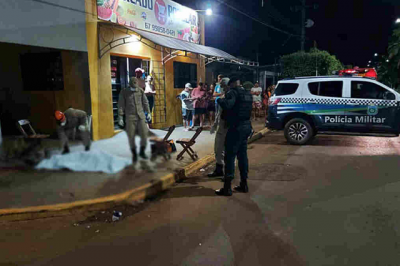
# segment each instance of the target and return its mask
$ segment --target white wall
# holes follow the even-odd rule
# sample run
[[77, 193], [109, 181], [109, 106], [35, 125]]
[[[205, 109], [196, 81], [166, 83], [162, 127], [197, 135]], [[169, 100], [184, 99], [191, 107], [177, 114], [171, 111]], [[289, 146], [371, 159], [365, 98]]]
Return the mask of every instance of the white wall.
[[86, 36], [85, 13], [85, 0], [0, 0], [0, 42], [13, 43], [28, 45], [79, 51], [87, 51]]

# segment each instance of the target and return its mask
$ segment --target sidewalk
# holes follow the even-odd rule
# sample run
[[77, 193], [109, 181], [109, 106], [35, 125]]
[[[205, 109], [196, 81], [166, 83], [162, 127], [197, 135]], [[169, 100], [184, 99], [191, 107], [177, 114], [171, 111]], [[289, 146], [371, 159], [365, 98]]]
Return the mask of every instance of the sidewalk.
[[[62, 171], [3, 168], [0, 173], [0, 209], [22, 208], [26, 207], [48, 205], [93, 199], [112, 195], [125, 192], [125, 191], [145, 185], [171, 173], [176, 169], [184, 167], [194, 162], [188, 155], [181, 161], [176, 160], [177, 154], [183, 149], [177, 144], [177, 151], [168, 162], [164, 162], [160, 157], [154, 165], [150, 162], [146, 161], [139, 161], [135, 168], [131, 165], [120, 172], [116, 174], [107, 174], [95, 172], [75, 172], [63, 170]], [[131, 153], [129, 149], [127, 134], [122, 132], [109, 139], [93, 142], [91, 151], [98, 150], [106, 151], [108, 153], [131, 160]], [[215, 134], [211, 135], [209, 130], [204, 130], [197, 139], [194, 149], [198, 154], [200, 158], [213, 153], [214, 140]], [[170, 138], [176, 141], [178, 138], [191, 138], [195, 132], [185, 132], [182, 127], [177, 127]], [[255, 131], [264, 128], [263, 121], [257, 121], [253, 126]], [[78, 144], [70, 148], [71, 152], [82, 151], [84, 146]], [[163, 137], [167, 132], [163, 130], [151, 130], [159, 137]], [[147, 171], [146, 168], [157, 169], [152, 173]], [[150, 154], [149, 144], [146, 153]], [[139, 144], [139, 138], [136, 138], [137, 144]]]

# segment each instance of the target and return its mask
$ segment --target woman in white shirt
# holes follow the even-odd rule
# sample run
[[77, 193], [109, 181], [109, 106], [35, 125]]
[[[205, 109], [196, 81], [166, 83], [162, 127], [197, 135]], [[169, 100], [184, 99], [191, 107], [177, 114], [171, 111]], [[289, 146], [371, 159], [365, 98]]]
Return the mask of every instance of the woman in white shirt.
[[151, 114], [154, 106], [154, 97], [156, 93], [156, 91], [155, 87], [153, 83], [153, 77], [151, 77], [150, 75], [146, 77], [145, 89], [144, 91], [149, 103], [150, 109]]

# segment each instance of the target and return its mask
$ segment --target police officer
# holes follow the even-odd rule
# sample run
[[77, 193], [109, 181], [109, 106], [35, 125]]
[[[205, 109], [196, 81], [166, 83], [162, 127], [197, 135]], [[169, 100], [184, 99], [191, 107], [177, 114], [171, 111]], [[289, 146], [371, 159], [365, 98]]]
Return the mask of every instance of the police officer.
[[226, 119], [228, 129], [225, 141], [225, 170], [224, 187], [216, 191], [216, 195], [230, 196], [232, 195], [231, 182], [234, 177], [236, 155], [238, 157], [238, 161], [241, 180], [240, 185], [235, 187], [235, 191], [247, 193], [248, 189], [247, 183], [248, 171], [247, 142], [252, 130], [250, 119], [252, 110], [252, 97], [251, 93], [240, 86], [240, 80], [233, 76], [228, 83], [229, 90], [225, 97], [217, 100], [217, 103], [223, 108], [222, 119]]
[[90, 134], [87, 121], [87, 116], [86, 112], [77, 109], [69, 108], [64, 113], [60, 111], [55, 111], [55, 117], [57, 121], [57, 132], [61, 142], [61, 146], [63, 150], [62, 154], [70, 153], [68, 142], [68, 136], [76, 129], [81, 135], [83, 143], [85, 147], [85, 151], [90, 151]]
[[[145, 154], [145, 150], [147, 142], [148, 129], [146, 125], [146, 119], [151, 122], [151, 117], [149, 105], [148, 101], [143, 89], [139, 87], [138, 80], [136, 77], [131, 77], [129, 84], [129, 88], [125, 88], [120, 92], [118, 105], [118, 109], [119, 117], [118, 124], [122, 127], [124, 126], [123, 115], [125, 115], [126, 131], [128, 135], [130, 147], [132, 152], [133, 158], [133, 163], [137, 163], [137, 153], [136, 149], [135, 140], [136, 132], [138, 132], [141, 138], [140, 147], [140, 151], [139, 155], [144, 159], [148, 159]], [[145, 112], [148, 114], [146, 118]]]
[[[221, 112], [218, 112], [216, 116], [215, 122], [210, 131], [212, 135], [215, 130], [216, 126], [216, 134], [214, 146], [214, 150], [216, 161], [216, 167], [214, 171], [207, 176], [212, 177], [224, 176], [224, 170], [223, 172], [224, 164], [224, 155], [225, 143], [225, 139], [228, 129], [227, 125], [225, 120], [221, 118]], [[229, 78], [225, 77], [220, 80], [220, 91], [223, 93], [219, 96], [224, 95], [224, 93], [228, 91], [228, 86]]]

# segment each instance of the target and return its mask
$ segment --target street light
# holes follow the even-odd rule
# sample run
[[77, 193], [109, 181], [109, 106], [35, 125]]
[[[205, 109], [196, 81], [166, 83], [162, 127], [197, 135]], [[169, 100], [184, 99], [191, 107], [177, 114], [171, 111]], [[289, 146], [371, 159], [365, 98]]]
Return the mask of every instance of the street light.
[[367, 62], [370, 63], [371, 63], [371, 61]]
[[375, 52], [374, 56], [378, 56], [377, 52], [376, 54]]
[[400, 18], [397, 18], [397, 19], [395, 23], [400, 23]]
[[209, 8], [205, 10], [194, 10], [197, 12], [205, 12], [207, 16], [208, 14], [208, 16], [212, 15], [212, 10], [213, 9]]
[[387, 62], [389, 62], [388, 58], [386, 61]]

